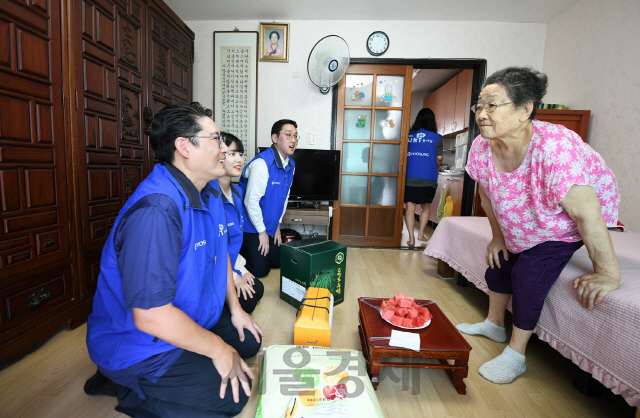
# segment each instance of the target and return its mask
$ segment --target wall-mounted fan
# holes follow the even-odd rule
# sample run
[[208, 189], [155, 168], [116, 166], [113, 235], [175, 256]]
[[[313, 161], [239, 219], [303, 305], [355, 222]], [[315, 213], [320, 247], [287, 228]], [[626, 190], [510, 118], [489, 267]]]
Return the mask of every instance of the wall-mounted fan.
[[329, 35], [319, 40], [311, 51], [308, 60], [308, 73], [309, 77], [314, 84], [319, 87], [322, 94], [327, 94], [332, 86], [338, 83], [346, 72], [349, 65], [350, 59], [349, 49], [345, 40], [337, 35]]

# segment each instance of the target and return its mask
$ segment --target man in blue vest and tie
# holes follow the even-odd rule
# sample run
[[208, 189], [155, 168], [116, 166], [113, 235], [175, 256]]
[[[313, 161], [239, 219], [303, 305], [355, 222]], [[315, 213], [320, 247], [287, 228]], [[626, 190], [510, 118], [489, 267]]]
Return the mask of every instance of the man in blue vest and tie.
[[100, 272], [92, 312], [88, 319], [87, 344], [90, 357], [98, 367], [98, 373], [85, 384], [86, 394], [118, 396], [117, 410], [132, 417], [207, 417], [234, 416], [241, 412], [250, 394], [250, 380], [254, 377], [244, 360], [255, 355], [260, 349], [262, 332], [257, 324], [240, 306], [233, 281], [227, 246], [226, 218], [220, 193], [208, 184], [226, 173], [221, 161], [225, 159], [227, 148], [216, 125], [202, 110], [186, 105], [169, 105], [154, 117], [149, 130], [149, 141], [159, 162], [128, 200], [117, 217], [102, 252]]
[[239, 183], [245, 197], [244, 202], [249, 220], [245, 228], [241, 253], [247, 262], [246, 267], [257, 277], [265, 277], [272, 268], [280, 268], [280, 248], [282, 241], [280, 230], [280, 224], [287, 206], [289, 192], [295, 170], [295, 165], [291, 157], [297, 147], [298, 141], [297, 124], [294, 120], [282, 119], [273, 124], [271, 132], [272, 146], [259, 154], [246, 166], [240, 178]]

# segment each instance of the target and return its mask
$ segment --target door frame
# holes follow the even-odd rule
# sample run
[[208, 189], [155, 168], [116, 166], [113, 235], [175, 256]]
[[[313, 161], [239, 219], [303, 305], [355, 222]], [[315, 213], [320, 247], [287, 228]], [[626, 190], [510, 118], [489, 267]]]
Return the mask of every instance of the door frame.
[[[350, 64], [396, 65], [412, 65], [414, 69], [445, 69], [452, 68], [473, 69], [472, 96], [472, 101], [479, 93], [486, 77], [487, 63], [486, 59], [442, 59], [420, 58], [351, 58]], [[461, 216], [473, 216], [475, 188], [475, 182], [465, 170], [462, 196], [461, 209]], [[338, 89], [335, 85], [332, 89], [332, 118], [330, 143], [331, 149], [335, 149], [336, 143], [337, 119], [338, 95]], [[475, 117], [470, 117], [468, 130], [471, 141], [468, 146], [470, 150], [473, 139], [479, 135], [479, 129], [475, 121]], [[404, 190], [398, 190], [398, 193], [403, 195]]]

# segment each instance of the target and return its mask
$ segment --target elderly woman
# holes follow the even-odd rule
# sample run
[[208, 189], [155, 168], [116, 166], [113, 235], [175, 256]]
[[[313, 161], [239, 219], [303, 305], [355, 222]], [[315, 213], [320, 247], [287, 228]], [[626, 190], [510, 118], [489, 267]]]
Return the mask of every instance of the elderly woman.
[[283, 47], [279, 45], [280, 34], [276, 31], [272, 31], [269, 36], [270, 42], [272, 43], [265, 48], [265, 56], [283, 56], [283, 51], [284, 53]]
[[575, 279], [573, 284], [583, 308], [593, 309], [610, 291], [619, 288], [620, 274], [607, 226], [617, 224], [619, 194], [614, 175], [597, 152], [584, 143], [576, 133], [562, 126], [535, 120], [536, 110], [546, 92], [547, 79], [545, 75], [530, 68], [511, 67], [494, 73], [486, 81], [473, 108], [480, 133], [473, 143], [466, 168], [470, 176], [478, 182], [482, 205], [491, 225], [493, 237], [487, 249], [486, 259], [489, 266], [485, 277], [489, 289], [490, 303], [488, 317], [484, 322], [473, 324], [459, 324], [456, 328], [467, 334], [485, 336], [497, 342], [508, 341], [504, 326], [506, 305], [512, 296], [513, 330], [510, 342], [501, 355], [483, 364], [478, 371], [482, 376], [495, 383], [508, 383], [526, 371], [525, 348], [540, 315], [546, 295], [575, 251], [585, 244], [595, 272]]

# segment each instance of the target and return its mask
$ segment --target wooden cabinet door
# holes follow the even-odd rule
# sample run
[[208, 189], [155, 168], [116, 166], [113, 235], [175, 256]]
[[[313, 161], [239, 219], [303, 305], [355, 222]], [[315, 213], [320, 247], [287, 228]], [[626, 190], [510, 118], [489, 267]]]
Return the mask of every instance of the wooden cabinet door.
[[462, 190], [463, 186], [464, 178], [463, 176], [445, 176], [444, 182], [447, 191], [446, 194], [447, 196], [451, 196], [453, 205], [453, 216], [460, 216], [461, 212], [462, 194]]
[[[147, 34], [147, 60], [149, 64], [145, 76], [148, 86], [147, 97], [148, 109], [144, 110], [151, 115], [155, 114], [167, 105], [180, 103], [187, 104], [192, 101], [192, 91], [193, 33], [184, 25], [184, 29], [190, 31], [189, 35], [176, 29], [167, 19], [166, 14], [172, 12], [165, 7], [160, 9], [149, 9], [148, 17], [149, 23]], [[153, 150], [148, 146], [149, 159], [147, 168], [151, 170], [154, 164], [153, 157]]]
[[455, 107], [453, 125], [454, 131], [460, 131], [469, 127], [469, 118], [471, 102], [471, 90], [473, 70], [463, 70], [457, 77], [455, 103]]
[[430, 215], [429, 219], [432, 223], [436, 224], [439, 222], [437, 216], [437, 212], [439, 204], [441, 199], [442, 193], [442, 189], [444, 185], [444, 181], [445, 177], [439, 174], [438, 184], [435, 195], [430, 207]]
[[423, 102], [423, 107], [429, 108], [433, 111], [435, 116], [438, 133], [442, 134], [445, 124], [445, 108], [444, 97], [441, 89], [438, 89], [425, 98]]
[[444, 121], [444, 131], [443, 136], [454, 132], [453, 125], [455, 118], [455, 106], [457, 86], [457, 77], [455, 77], [450, 80], [441, 88], [442, 90], [441, 94], [443, 95], [445, 120]]
[[89, 0], [74, 1], [77, 33], [74, 39], [76, 83], [76, 93], [78, 101], [77, 126], [78, 183], [80, 192], [78, 201], [81, 221], [82, 246], [81, 270], [84, 277], [82, 291], [83, 300], [94, 294], [97, 277], [100, 253], [121, 207], [145, 176], [146, 140], [143, 134], [142, 110], [145, 98], [143, 92], [144, 54], [145, 10], [144, 3], [133, 0], [125, 2]]
[[[65, 133], [64, 128], [60, 1], [36, 1], [28, 2], [4, 0], [0, 4], [0, 192], [1, 196], [0, 231], [0, 288], [16, 282], [17, 275], [53, 263], [70, 264], [71, 252], [67, 182]], [[0, 312], [0, 324], [5, 320]]]
[[451, 195], [454, 208], [453, 209], [453, 216], [461, 216], [462, 189], [464, 180], [464, 176], [450, 176], [440, 175], [438, 179], [438, 184], [435, 195], [430, 207], [430, 215], [429, 220], [436, 224], [439, 222], [437, 218], [437, 212], [441, 199], [443, 186], [445, 189], [445, 198]]

